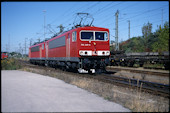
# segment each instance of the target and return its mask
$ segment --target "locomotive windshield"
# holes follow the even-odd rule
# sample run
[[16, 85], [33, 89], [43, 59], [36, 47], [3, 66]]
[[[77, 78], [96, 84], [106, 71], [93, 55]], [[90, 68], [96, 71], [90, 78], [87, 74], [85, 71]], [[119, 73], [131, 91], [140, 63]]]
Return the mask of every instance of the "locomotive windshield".
[[107, 32], [95, 32], [95, 40], [104, 40], [104, 41], [108, 40]]
[[81, 39], [84, 40], [94, 40], [93, 33], [94, 32], [81, 32]]
[[[82, 40], [96, 40], [96, 41], [107, 41], [108, 40], [108, 33], [106, 32], [101, 31], [100, 33], [99, 31], [83, 31], [83, 32], [81, 32], [81, 38]], [[96, 35], [94, 36], [94, 35]], [[95, 38], [94, 38], [95, 37]]]

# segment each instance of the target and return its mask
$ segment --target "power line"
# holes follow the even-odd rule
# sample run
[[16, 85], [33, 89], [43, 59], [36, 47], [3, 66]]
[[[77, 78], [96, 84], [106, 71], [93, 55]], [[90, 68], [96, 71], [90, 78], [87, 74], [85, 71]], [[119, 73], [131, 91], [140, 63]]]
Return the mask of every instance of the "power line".
[[[142, 10], [141, 11], [133, 12], [127, 13], [130, 14], [137, 14], [145, 12]], [[164, 6], [166, 5], [159, 7], [159, 8], [163, 7], [166, 8]], [[169, 8], [168, 6], [167, 8]], [[147, 11], [146, 9], [145, 11]]]
[[[106, 17], [105, 15], [105, 19], [101, 22], [101, 23], [105, 24], [103, 22], [109, 18], [106, 18], [107, 17], [111, 18], [112, 15], [107, 15]], [[138, 3], [133, 3], [135, 4], [129, 5], [126, 7], [122, 9], [120, 9], [118, 10], [122, 10], [121, 11], [126, 9], [127, 8], [131, 6], [133, 6]], [[120, 5], [121, 3], [117, 4], [115, 5]]]
[[[129, 7], [132, 6], [136, 6], [134, 5], [139, 3], [135, 3], [131, 5], [129, 5], [126, 7], [122, 9], [119, 9], [120, 11], [124, 10]], [[126, 2], [122, 2], [115, 5], [115, 6], [119, 5], [123, 3], [124, 3]], [[107, 15], [106, 17], [105, 15], [105, 18], [109, 16], [111, 15]], [[111, 6], [111, 8], [112, 8], [112, 7]], [[109, 7], [109, 9], [110, 9], [110, 8]]]
[[134, 5], [139, 3], [138, 2], [131, 5], [128, 5], [128, 6], [122, 9], [118, 9], [121, 11], [122, 11], [132, 6], [136, 6]]
[[[100, 25], [104, 24], [104, 21], [106, 21], [108, 19], [107, 17], [109, 17], [109, 18], [114, 18], [114, 16], [112, 14], [107, 14], [106, 16], [104, 16], [104, 20], [101, 23]], [[110, 7], [107, 7], [107, 9], [110, 9], [114, 7], [117, 6], [125, 2], [121, 2], [117, 4], [114, 4], [114, 5], [113, 4], [110, 4], [110, 5], [113, 5], [113, 6]], [[100, 16], [107, 13], [100, 14]], [[96, 12], [96, 14], [99, 14], [99, 13]], [[103, 10], [103, 11], [107, 11], [107, 10]], [[112, 11], [111, 12], [112, 13]], [[100, 13], [102, 13], [100, 12]], [[112, 16], [113, 16], [113, 17]], [[100, 21], [100, 20], [99, 20]]]
[[[121, 2], [113, 5], [112, 3], [115, 3], [114, 2], [110, 3], [109, 3], [105, 5], [101, 8], [99, 9], [94, 13], [92, 14], [101, 16], [101, 13], [102, 15], [105, 14], [107, 13], [102, 13], [104, 12], [108, 10], [109, 9], [114, 8], [112, 7], [117, 6], [123, 3], [124, 3], [126, 2]], [[76, 10], [72, 11], [71, 8], [72, 10], [73, 6], [76, 6], [74, 4], [72, 5], [71, 6], [68, 10], [67, 9], [65, 14], [64, 12], [64, 17], [69, 15], [65, 15], [68, 13], [70, 14], [70, 11], [72, 13], [78, 10], [79, 10], [83, 9], [84, 6], [87, 7], [85, 6], [90, 6], [85, 9], [87, 10], [91, 10], [95, 7], [100, 3], [102, 2], [98, 1], [100, 2], [89, 5], [91, 6], [87, 5], [90, 3], [88, 3], [84, 5], [83, 6], [83, 7], [81, 5], [78, 9], [77, 7]], [[72, 16], [74, 15], [70, 16], [70, 18], [66, 18], [64, 19], [68, 19], [62, 23], [65, 24], [67, 22], [69, 24], [68, 22], [72, 20]], [[109, 17], [110, 19], [110, 15], [107, 14], [105, 17], [101, 24], [105, 24], [105, 22], [103, 22], [105, 19], [106, 21], [106, 17]], [[129, 7], [132, 6], [131, 4], [130, 6], [128, 6], [120, 10], [124, 10]], [[50, 23], [50, 24], [56, 21], [57, 20], [55, 20]], [[70, 27], [70, 25], [69, 25], [65, 28]], [[128, 17], [126, 20], [129, 19]], [[59, 19], [61, 18], [56, 18]], [[132, 5], [134, 6], [134, 4]], [[63, 16], [62, 14], [61, 16]], [[125, 21], [124, 19], [123, 21]], [[120, 22], [122, 22], [121, 20]]]
[[121, 22], [127, 20], [131, 18], [136, 18], [136, 17], [144, 14], [149, 13], [156, 10], [161, 9], [163, 7], [165, 6], [163, 6], [158, 8], [157, 8], [145, 11], [143, 13], [139, 14], [136, 15], [125, 19], [119, 22]]
[[[109, 7], [109, 8], [108, 5], [104, 6], [104, 8], [102, 8], [102, 11], [100, 11], [100, 13], [98, 13], [97, 12], [95, 14], [100, 14], [101, 12], [103, 12], [103, 11], [108, 11], [108, 9], [110, 9], [114, 7], [115, 8], [115, 6], [117, 6], [126, 2], [121, 2], [116, 4], [112, 4], [110, 3], [110, 5], [114, 5]], [[113, 1], [112, 3], [114, 3]], [[104, 8], [106, 8], [105, 10]], [[105, 14], [104, 12], [103, 14]], [[112, 11], [111, 14], [112, 14]], [[107, 9], [107, 10], [106, 10]]]
[[[150, 17], [153, 17], [159, 15], [159, 13], [152, 15], [148, 16]], [[146, 18], [141, 18], [144, 19], [149, 17], [144, 17]], [[157, 19], [157, 18], [156, 17], [156, 19]], [[152, 20], [153, 20], [153, 19], [152, 18]], [[148, 21], [149, 21], [149, 20], [148, 19]], [[121, 28], [121, 30], [122, 30], [122, 29]]]
[[[140, 25], [131, 26], [131, 29], [137, 27], [145, 25], [143, 24], [138, 24]], [[152, 22], [152, 24], [158, 22], [162, 21], [163, 20], [159, 20]], [[127, 30], [126, 27], [125, 29], [121, 29], [121, 31], [126, 30]]]
[[[76, 12], [83, 8], [82, 6], [78, 8], [70, 13], [71, 14], [72, 14]], [[72, 19], [69, 19], [73, 17], [71, 17], [66, 19], [68, 20], [66, 22], [65, 20], [62, 24], [69, 21], [70, 20]], [[70, 10], [67, 11], [70, 12]], [[86, 6], [85, 4], [84, 6]], [[87, 2], [87, 4], [88, 4], [88, 3]], [[68, 15], [67, 14], [67, 16], [68, 16]], [[73, 16], [74, 15], [72, 15], [72, 16]], [[50, 24], [51, 24], [51, 23], [50, 22]]]
[[[70, 9], [74, 8], [72, 7], [76, 5], [72, 4], [74, 5], [70, 7], [72, 8], [70, 8], [65, 12], [67, 13], [64, 13], [59, 17], [63, 17], [64, 19], [68, 19], [62, 23], [61, 22], [62, 25], [72, 19], [72, 17], [68, 18], [64, 18], [66, 15], [67, 17], [69, 16], [65, 14], [68, 13], [71, 14], [77, 11], [78, 10], [82, 9], [83, 7], [82, 6], [75, 10], [70, 13]], [[50, 25], [56, 21], [57, 20], [62, 18], [57, 18], [51, 22]], [[85, 4], [84, 6], [86, 6]], [[62, 15], [64, 14], [64, 16]], [[88, 4], [88, 3], [87, 2], [87, 4]]]
[[[90, 6], [90, 7], [86, 8], [86, 10], [91, 10], [93, 8], [93, 6], [97, 6], [100, 3], [100, 1]], [[82, 9], [83, 7], [82, 6], [75, 10], [71, 12], [73, 13], [78, 10]], [[72, 20], [70, 18], [62, 23], [62, 24], [69, 21], [69, 20]], [[70, 10], [73, 7], [69, 8], [69, 10], [65, 11], [68, 12], [69, 14]], [[51, 22], [50, 24], [56, 21], [58, 18]], [[122, 2], [115, 5], [114, 6], [121, 4]], [[112, 8], [110, 7], [108, 8], [107, 6], [106, 9]], [[96, 12], [100, 11], [101, 9]], [[102, 7], [102, 8], [105, 8], [105, 7]], [[85, 7], [86, 5], [84, 5]], [[89, 3], [86, 3], [89, 4]], [[107, 5], [108, 6], [108, 5]], [[84, 10], [85, 11], [85, 10]], [[104, 10], [103, 10], [104, 11]], [[100, 13], [101, 13], [101, 12]], [[65, 13], [64, 13], [65, 14]], [[65, 16], [64, 16], [65, 17]], [[72, 17], [71, 17], [72, 18]], [[44, 33], [45, 34], [45, 33]]]
[[[89, 11], [100, 3], [102, 1], [100, 1], [96, 3], [87, 8], [86, 10], [85, 10], [81, 12], [85, 12], [87, 10]], [[90, 8], [91, 8], [91, 9], [90, 10]]]
[[[109, 11], [110, 13], [108, 14], [108, 10], [111, 9], [114, 7], [115, 8], [117, 6], [124, 3], [124, 2], [121, 2], [116, 4], [112, 4], [112, 3], [115, 3], [115, 2], [110, 3], [109, 5], [111, 5], [109, 8], [108, 5], [105, 5], [104, 8], [102, 8], [95, 12], [95, 14], [93, 14], [93, 17], [94, 15], [97, 15], [101, 17], [101, 16], [104, 17], [104, 19], [106, 20], [106, 17], [113, 18], [109, 16], [112, 16], [112, 11]], [[106, 16], [103, 16], [104, 14], [106, 14]], [[103, 13], [107, 11], [107, 13]], [[104, 8], [106, 8], [105, 10]], [[99, 20], [100, 21], [101, 19]], [[102, 9], [102, 10], [101, 9]], [[101, 11], [100, 10], [101, 10]], [[100, 11], [100, 12], [99, 11]], [[114, 12], [114, 11], [113, 11]], [[99, 13], [98, 12], [99, 12]]]
[[[157, 8], [149, 10], [146, 10], [140, 14], [138, 14], [134, 16], [127, 18], [123, 20], [118, 21], [120, 22], [126, 21], [130, 19], [132, 20], [137, 17], [144, 14], [157, 10], [162, 8], [163, 7], [165, 6], [163, 6], [158, 8]], [[105, 26], [113, 24], [113, 22], [108, 24]], [[149, 17], [151, 17], [150, 15]]]
[[[101, 2], [97, 2], [99, 3], [96, 3], [87, 8], [87, 9], [94, 8], [92, 6], [99, 4]], [[69, 18], [65, 21], [63, 23], [67, 22], [72, 19], [73, 18], [71, 17]], [[77, 9], [71, 13], [78, 12], [76, 11], [80, 10], [80, 7], [79, 9]], [[71, 15], [74, 16], [76, 14]], [[69, 23], [68, 28], [70, 25]], [[82, 7], [81, 6], [81, 8], [82, 8]], [[70, 18], [71, 18], [71, 19], [70, 19]]]
[[[111, 8], [112, 6], [111, 7], [108, 7], [109, 5], [114, 5], [112, 4], [114, 2], [106, 4], [105, 6], [92, 13], [94, 16], [95, 14], [100, 14], [102, 12], [102, 9], [103, 11], [106, 11], [105, 7], [106, 8], [108, 9]], [[104, 10], [105, 9], [105, 10]], [[100, 12], [99, 11], [100, 11]], [[98, 12], [99, 12], [99, 13]]]
[[[74, 8], [72, 7], [76, 5], [72, 4], [74, 5], [72, 6], [62, 14], [58, 17], [64, 16], [62, 17], [64, 17], [68, 15], [67, 12], [68, 14], [70, 10]], [[51, 24], [53, 23], [57, 20], [62, 18], [58, 18], [57, 16], [57, 18], [53, 20], [53, 21], [48, 24]]]

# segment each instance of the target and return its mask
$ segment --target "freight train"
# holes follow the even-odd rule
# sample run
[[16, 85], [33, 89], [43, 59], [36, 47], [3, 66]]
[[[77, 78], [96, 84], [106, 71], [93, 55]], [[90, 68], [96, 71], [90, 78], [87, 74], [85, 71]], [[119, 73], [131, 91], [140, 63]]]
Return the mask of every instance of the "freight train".
[[69, 70], [74, 70], [79, 72], [80, 73], [92, 73], [101, 72], [105, 71], [105, 67], [110, 64], [109, 58], [110, 54], [109, 37], [109, 29], [105, 28], [90, 26], [79, 26], [81, 27], [76, 27], [68, 31], [62, 33], [49, 39], [39, 43], [37, 43], [33, 45], [29, 48], [29, 61], [34, 64], [36, 64], [54, 67], [59, 67], [64, 70], [66, 69]]
[[126, 53], [123, 51], [111, 51], [110, 61], [110, 65], [113, 66], [124, 66], [133, 67], [135, 63], [136, 65], [137, 63], [140, 67], [144, 67], [142, 66], [147, 63], [152, 64], [163, 64], [164, 67], [167, 71], [170, 67], [169, 56], [169, 52], [164, 52], [160, 53], [156, 52], [148, 52], [132, 53]]

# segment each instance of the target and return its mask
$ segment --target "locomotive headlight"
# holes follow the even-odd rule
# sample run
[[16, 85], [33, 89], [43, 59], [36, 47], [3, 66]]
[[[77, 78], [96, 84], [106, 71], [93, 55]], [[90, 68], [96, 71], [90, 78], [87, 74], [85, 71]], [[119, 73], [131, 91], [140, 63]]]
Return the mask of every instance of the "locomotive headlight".
[[106, 55], [110, 55], [110, 51], [108, 51], [107, 50]]
[[80, 50], [79, 53], [79, 55], [84, 56], [92, 56], [92, 51], [86, 50], [82, 51], [84, 50]]
[[106, 56], [110, 55], [110, 51], [98, 51], [98, 56]]
[[79, 54], [82, 55], [83, 55], [83, 51], [79, 51]]

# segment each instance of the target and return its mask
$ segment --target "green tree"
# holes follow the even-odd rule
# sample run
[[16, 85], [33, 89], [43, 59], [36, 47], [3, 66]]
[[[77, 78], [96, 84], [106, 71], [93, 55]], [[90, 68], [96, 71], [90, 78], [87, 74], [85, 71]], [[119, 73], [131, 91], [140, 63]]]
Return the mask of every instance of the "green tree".
[[120, 45], [121, 50], [125, 51], [126, 52], [146, 52], [144, 51], [150, 52], [150, 51], [154, 52], [158, 52], [160, 53], [164, 51], [169, 51], [169, 22], [165, 22], [164, 27], [165, 28], [161, 28], [161, 27], [154, 32], [152, 34], [152, 23], [151, 25], [148, 21], [148, 24], [143, 26], [142, 29], [143, 36], [135, 37], [132, 38], [127, 40], [127, 41], [122, 42]]
[[148, 44], [149, 46], [148, 41], [150, 34], [151, 36], [152, 30], [152, 24], [148, 22], [145, 26], [145, 23], [144, 26], [142, 28], [142, 33], [145, 40], [145, 48], [146, 46], [145, 51], [148, 51]]
[[144, 38], [147, 38], [152, 32], [152, 24], [148, 22], [145, 26], [145, 23], [143, 27], [142, 26], [142, 31]]
[[154, 43], [153, 43], [152, 47], [154, 52], [159, 52], [160, 53], [164, 51], [169, 51], [169, 22], [165, 22], [164, 27], [165, 28], [161, 28], [161, 26], [160, 25], [158, 32], [157, 30], [158, 34], [158, 40]]
[[140, 37], [134, 37], [128, 40], [129, 41], [124, 41], [124, 42], [120, 44], [123, 51], [124, 50], [126, 52], [143, 52], [145, 48], [144, 43], [144, 38]]

